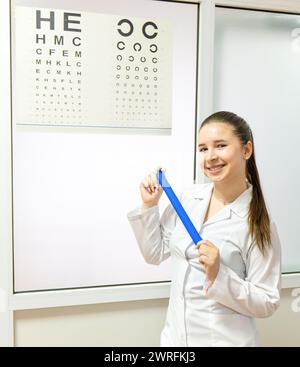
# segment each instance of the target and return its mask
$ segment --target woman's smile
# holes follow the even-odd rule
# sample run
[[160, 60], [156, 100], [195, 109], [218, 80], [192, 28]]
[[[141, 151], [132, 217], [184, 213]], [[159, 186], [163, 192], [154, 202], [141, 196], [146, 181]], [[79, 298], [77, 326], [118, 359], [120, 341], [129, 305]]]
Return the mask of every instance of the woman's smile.
[[210, 174], [219, 174], [222, 170], [225, 165], [226, 164], [222, 164], [220, 165], [216, 165], [208, 167], [206, 167], [206, 168]]

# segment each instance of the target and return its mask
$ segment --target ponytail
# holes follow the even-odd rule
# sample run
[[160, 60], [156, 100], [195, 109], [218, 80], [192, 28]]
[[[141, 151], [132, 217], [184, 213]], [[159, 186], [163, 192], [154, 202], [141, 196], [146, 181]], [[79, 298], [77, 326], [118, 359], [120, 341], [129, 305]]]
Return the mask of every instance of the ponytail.
[[[266, 248], [271, 244], [270, 225], [270, 220], [261, 187], [259, 175], [256, 164], [254, 150], [251, 156], [247, 162], [246, 169], [246, 175], [248, 182], [252, 184], [252, 198], [250, 204], [248, 215], [248, 219], [249, 229], [250, 234], [256, 241], [257, 245], [263, 254]], [[253, 145], [253, 139], [252, 142]]]

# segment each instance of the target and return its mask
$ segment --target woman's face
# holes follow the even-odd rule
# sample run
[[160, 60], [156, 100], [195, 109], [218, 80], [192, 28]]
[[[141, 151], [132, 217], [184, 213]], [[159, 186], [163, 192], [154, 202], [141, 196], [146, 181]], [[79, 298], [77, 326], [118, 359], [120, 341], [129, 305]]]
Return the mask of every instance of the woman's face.
[[251, 156], [252, 150], [252, 144], [250, 141], [245, 145], [243, 147], [238, 137], [234, 134], [232, 126], [225, 123], [215, 122], [211, 122], [200, 129], [198, 140], [198, 150], [200, 157], [200, 164], [204, 174], [213, 182], [230, 181], [238, 178], [245, 177], [246, 160]]

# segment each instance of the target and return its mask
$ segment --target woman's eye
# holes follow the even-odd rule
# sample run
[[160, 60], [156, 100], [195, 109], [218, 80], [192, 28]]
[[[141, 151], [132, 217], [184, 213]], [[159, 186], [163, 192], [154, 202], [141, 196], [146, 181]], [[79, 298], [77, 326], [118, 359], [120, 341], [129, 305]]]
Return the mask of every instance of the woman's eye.
[[[227, 146], [226, 144], [218, 144], [217, 147], [219, 149], [221, 149]], [[207, 151], [207, 148], [199, 148], [199, 152], [203, 152]]]

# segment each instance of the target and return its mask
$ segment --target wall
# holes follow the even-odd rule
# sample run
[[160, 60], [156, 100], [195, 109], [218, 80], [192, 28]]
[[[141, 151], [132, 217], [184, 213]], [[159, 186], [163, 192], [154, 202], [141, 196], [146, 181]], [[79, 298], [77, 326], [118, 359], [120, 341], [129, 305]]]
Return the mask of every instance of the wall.
[[[71, 307], [22, 311], [15, 312], [15, 345], [20, 347], [31, 346], [119, 346], [134, 346], [138, 347], [143, 346], [154, 347], [159, 345], [160, 332], [163, 326], [168, 302], [167, 298], [132, 302], [127, 302]], [[258, 321], [258, 325], [264, 346], [300, 346], [300, 312], [293, 312], [291, 306], [294, 299], [291, 295], [291, 289], [284, 289], [282, 293], [282, 299], [280, 308], [271, 318]]]

